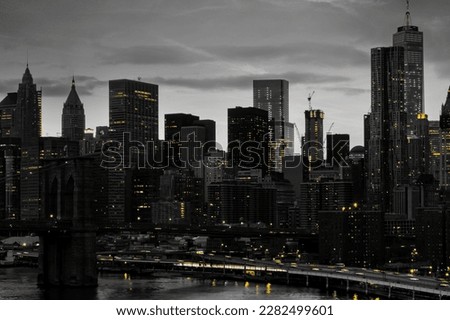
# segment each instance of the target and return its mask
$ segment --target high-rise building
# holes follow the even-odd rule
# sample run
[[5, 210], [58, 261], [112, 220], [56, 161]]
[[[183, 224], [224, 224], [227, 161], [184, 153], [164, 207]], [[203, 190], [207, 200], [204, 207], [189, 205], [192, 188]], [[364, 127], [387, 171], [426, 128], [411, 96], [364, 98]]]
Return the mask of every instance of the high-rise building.
[[415, 126], [416, 128], [415, 133], [407, 135], [408, 149], [408, 167], [410, 179], [410, 183], [417, 179], [420, 175], [425, 174], [429, 172], [430, 152], [429, 131], [429, 127], [428, 114], [421, 113], [417, 114]]
[[17, 93], [15, 92], [13, 93], [8, 93], [6, 97], [0, 102], [0, 127], [1, 137], [11, 137], [20, 138], [20, 114], [17, 113]]
[[41, 135], [42, 115], [42, 94], [40, 90], [37, 90], [36, 85], [33, 81], [33, 78], [27, 65], [24, 75], [18, 89], [17, 96], [17, 106], [16, 113], [21, 141], [21, 168], [20, 172], [21, 180], [20, 194], [21, 204], [21, 219], [26, 220], [30, 220], [39, 219], [41, 210], [40, 201], [40, 180], [39, 171], [40, 163], [39, 159], [40, 155], [39, 144], [39, 140]]
[[319, 258], [322, 264], [333, 264], [342, 262], [349, 266], [364, 267], [372, 267], [379, 266], [384, 264], [385, 249], [384, 244], [384, 216], [381, 212], [360, 210], [359, 208], [349, 207], [351, 208], [343, 208], [338, 211], [321, 211], [319, 214], [320, 229], [319, 234]]
[[450, 130], [450, 86], [449, 88], [445, 104], [443, 104], [441, 108], [440, 125], [441, 129], [446, 130]]
[[353, 184], [353, 201], [357, 203], [361, 203], [365, 202], [366, 196], [366, 185], [365, 164], [366, 166], [365, 157], [365, 151], [364, 147], [360, 146], [354, 146], [350, 151], [349, 156], [350, 174], [350, 178]]
[[[204, 192], [203, 179], [195, 177], [191, 172], [184, 170], [172, 169], [164, 170], [164, 174], [160, 176], [160, 201], [157, 202], [157, 207], [153, 206], [152, 215], [153, 221], [161, 221], [165, 219], [161, 218], [159, 210], [167, 211], [169, 206], [171, 214], [165, 216], [171, 218], [174, 223], [177, 219], [180, 222], [197, 225], [205, 223], [207, 219], [204, 215], [204, 202], [205, 196]], [[168, 222], [166, 218], [166, 224]]]
[[282, 122], [289, 122], [289, 82], [285, 80], [277, 79], [273, 80], [253, 80], [253, 107], [267, 111], [269, 120], [273, 120], [280, 123], [275, 124], [274, 131], [275, 138], [279, 137], [281, 138], [283, 134]]
[[123, 79], [119, 80], [113, 80], [109, 81], [109, 111], [110, 123], [109, 130], [110, 138], [114, 140], [121, 141], [124, 133], [129, 133], [132, 140], [136, 140], [144, 144], [150, 141], [158, 141], [158, 85], [132, 80]]
[[393, 36], [393, 47], [402, 47], [404, 50], [404, 109], [405, 113], [406, 111], [408, 134], [414, 133], [416, 129], [416, 125], [417, 115], [424, 112], [424, 65], [423, 42], [423, 34], [417, 26], [411, 25], [411, 21], [409, 9], [409, 3], [408, 6], [405, 18], [405, 25], [401, 26]]
[[107, 126], [97, 126], [96, 129], [95, 138], [104, 141], [108, 139], [109, 135], [109, 127]]
[[62, 116], [62, 137], [70, 139], [70, 140], [79, 141], [83, 140], [85, 132], [85, 116], [84, 111], [83, 104], [80, 99], [76, 90], [75, 84], [75, 80], [73, 77], [72, 82], [71, 90], [65, 103], [64, 104]]
[[442, 157], [441, 148], [441, 136], [440, 121], [429, 121], [429, 138], [430, 148], [429, 146], [430, 154], [430, 158], [429, 173], [432, 174], [435, 180], [439, 181], [440, 179], [441, 155]]
[[[142, 148], [146, 146], [149, 142], [154, 142], [158, 141], [158, 86], [153, 84], [132, 80], [121, 79], [109, 81], [109, 123], [109, 139], [122, 142], [126, 133], [131, 141], [126, 141], [125, 144], [130, 143], [130, 150], [124, 150], [124, 158], [129, 158], [123, 166], [113, 169], [109, 169], [107, 173], [108, 179], [108, 218], [111, 223], [120, 223], [139, 217], [136, 213], [132, 212], [132, 200], [131, 193], [133, 189], [133, 168], [141, 166]], [[150, 152], [153, 150], [146, 150]]]
[[299, 205], [300, 209], [300, 228], [310, 233], [315, 233], [319, 230], [318, 217], [319, 211], [331, 211], [342, 210], [340, 208], [352, 206], [353, 202], [353, 187], [350, 181], [331, 181], [310, 182], [301, 183], [300, 187], [301, 189]]
[[449, 87], [447, 98], [445, 104], [442, 105], [441, 112], [440, 120], [441, 138], [441, 169], [440, 180], [441, 186], [446, 189], [450, 189], [450, 89]]
[[[258, 168], [267, 173], [268, 157], [267, 143], [268, 135], [268, 113], [266, 110], [249, 107], [245, 108], [239, 107], [228, 109], [228, 148], [229, 166], [233, 166], [236, 170]], [[245, 154], [247, 147], [252, 147], [254, 154]]]
[[307, 160], [307, 164], [310, 170], [309, 171], [322, 165], [324, 160], [323, 147], [323, 128], [324, 112], [321, 110], [315, 110], [311, 109], [305, 111], [305, 132], [304, 141], [302, 145], [302, 149], [303, 157]]
[[[204, 136], [202, 139], [204, 154], [207, 154], [210, 150], [216, 148], [216, 125], [215, 121], [206, 119], [201, 119], [197, 116], [191, 114], [178, 113], [174, 114], [165, 114], [165, 139], [169, 144], [170, 148], [169, 152], [164, 153], [169, 155], [170, 160], [170, 164], [182, 168], [186, 166], [180, 158], [181, 154], [181, 148], [183, 144], [181, 136], [182, 128], [185, 127], [200, 127], [204, 129]], [[186, 144], [187, 140], [183, 142]], [[184, 133], [187, 133], [186, 129]]]
[[395, 186], [406, 183], [408, 179], [407, 165], [407, 143], [406, 124], [407, 118], [404, 109], [404, 49], [400, 47], [393, 47], [383, 48], [379, 47], [371, 50], [371, 114], [367, 119], [369, 120], [368, 145], [368, 194], [369, 204], [372, 209], [385, 212], [392, 209], [392, 191]]
[[203, 147], [206, 141], [206, 129], [201, 126], [186, 126], [181, 128], [180, 135], [181, 143], [180, 158], [183, 164], [182, 168], [186, 168], [191, 170], [195, 170], [197, 169], [201, 170], [203, 162]]
[[286, 155], [293, 155], [294, 137], [294, 128], [293, 124], [289, 122], [289, 81], [280, 79], [271, 79], [269, 80], [253, 80], [253, 107], [264, 110], [268, 112], [269, 126], [269, 146], [271, 150], [269, 157], [269, 166], [271, 171], [282, 172], [282, 158]]
[[416, 220], [417, 249], [419, 260], [424, 261], [432, 265], [433, 271], [447, 270], [450, 265], [449, 259], [450, 255], [450, 209], [443, 207], [427, 207], [425, 208], [419, 208], [417, 213]]
[[7, 219], [14, 220], [19, 219], [20, 215], [20, 158], [21, 154], [20, 143], [20, 138], [1, 138], [0, 141], [0, 220]]
[[180, 142], [180, 136], [181, 128], [185, 126], [192, 126], [196, 120], [199, 120], [199, 117], [191, 114], [179, 113], [174, 114], [165, 114], [165, 140], [171, 142]]
[[350, 136], [347, 134], [335, 134], [327, 133], [327, 158], [326, 160], [327, 166], [336, 166], [340, 165], [342, 166], [346, 166], [350, 152]]
[[270, 227], [274, 223], [276, 211], [276, 189], [270, 187], [266, 187], [261, 184], [244, 180], [234, 179], [210, 184], [208, 187], [208, 197], [209, 201], [208, 205], [209, 213], [211, 219], [221, 223], [234, 224], [242, 223], [244, 224], [261, 222]]

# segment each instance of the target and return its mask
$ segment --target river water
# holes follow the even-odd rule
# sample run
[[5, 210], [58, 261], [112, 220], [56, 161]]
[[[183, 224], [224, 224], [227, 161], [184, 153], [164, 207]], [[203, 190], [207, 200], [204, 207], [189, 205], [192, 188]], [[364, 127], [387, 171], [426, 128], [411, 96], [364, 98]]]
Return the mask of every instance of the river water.
[[36, 284], [38, 269], [24, 268], [8, 268], [0, 270], [0, 299], [90, 299], [167, 300], [188, 300], [192, 299], [205, 300], [226, 300], [230, 299], [243, 300], [257, 299], [298, 300], [330, 299], [331, 297], [319, 289], [298, 287], [274, 284], [269, 285], [262, 283], [247, 283], [243, 281], [203, 280], [187, 277], [177, 276], [172, 277], [166, 276], [151, 278], [134, 278], [126, 274], [119, 275], [115, 274], [103, 274], [99, 276], [99, 284], [97, 288], [81, 289], [40, 289]]

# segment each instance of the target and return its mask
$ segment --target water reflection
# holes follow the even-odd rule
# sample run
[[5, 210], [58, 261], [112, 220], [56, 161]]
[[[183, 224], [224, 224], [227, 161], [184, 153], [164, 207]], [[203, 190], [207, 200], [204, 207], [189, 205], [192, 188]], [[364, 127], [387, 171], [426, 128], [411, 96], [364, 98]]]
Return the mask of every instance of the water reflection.
[[[145, 278], [133, 277], [129, 274], [100, 274], [98, 287], [92, 288], [57, 288], [43, 289], [36, 286], [37, 269], [15, 268], [13, 269], [0, 269], [0, 299], [131, 299], [143, 299], [154, 300], [165, 299], [172, 300], [183, 299], [187, 300], [192, 299], [207, 300], [236, 299], [240, 300], [251, 299], [277, 299], [281, 300], [296, 299], [329, 299], [329, 296], [317, 289], [295, 287], [266, 283], [258, 283], [212, 279], [199, 279], [187, 277], [171, 277], [167, 274], [163, 277]], [[263, 285], [264, 291], [261, 290]]]

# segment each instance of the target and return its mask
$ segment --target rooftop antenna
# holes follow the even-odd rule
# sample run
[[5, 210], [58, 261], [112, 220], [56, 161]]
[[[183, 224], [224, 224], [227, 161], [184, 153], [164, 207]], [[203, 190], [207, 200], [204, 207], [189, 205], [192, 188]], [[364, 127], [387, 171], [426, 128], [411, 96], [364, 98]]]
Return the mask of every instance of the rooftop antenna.
[[27, 62], [26, 66], [28, 69], [29, 63], [29, 58], [28, 47], [27, 49], [27, 54], [26, 59], [27, 57]]
[[406, 0], [406, 10], [407, 8], [405, 19], [405, 23], [408, 28], [411, 24], [410, 7], [410, 1], [408, 0]]
[[315, 92], [314, 90], [313, 92], [308, 95], [308, 100], [309, 108], [310, 112], [312, 109], [312, 105], [311, 100]]
[[138, 81], [141, 81], [142, 77], [141, 79], [141, 76], [139, 76], [137, 77]]

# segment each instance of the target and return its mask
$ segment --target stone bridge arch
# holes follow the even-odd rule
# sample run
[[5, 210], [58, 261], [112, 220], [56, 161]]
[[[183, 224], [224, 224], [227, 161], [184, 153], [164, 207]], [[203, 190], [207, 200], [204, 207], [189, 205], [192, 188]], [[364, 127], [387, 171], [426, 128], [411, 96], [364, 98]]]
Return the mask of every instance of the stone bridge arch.
[[54, 160], [45, 162], [41, 174], [41, 185], [42, 207], [40, 220], [51, 226], [49, 231], [40, 235], [40, 265], [39, 284], [44, 285], [69, 286], [97, 286], [96, 245], [96, 230], [93, 205], [94, 200], [93, 189], [96, 169], [99, 169], [95, 158], [91, 156], [86, 157], [68, 158]]

